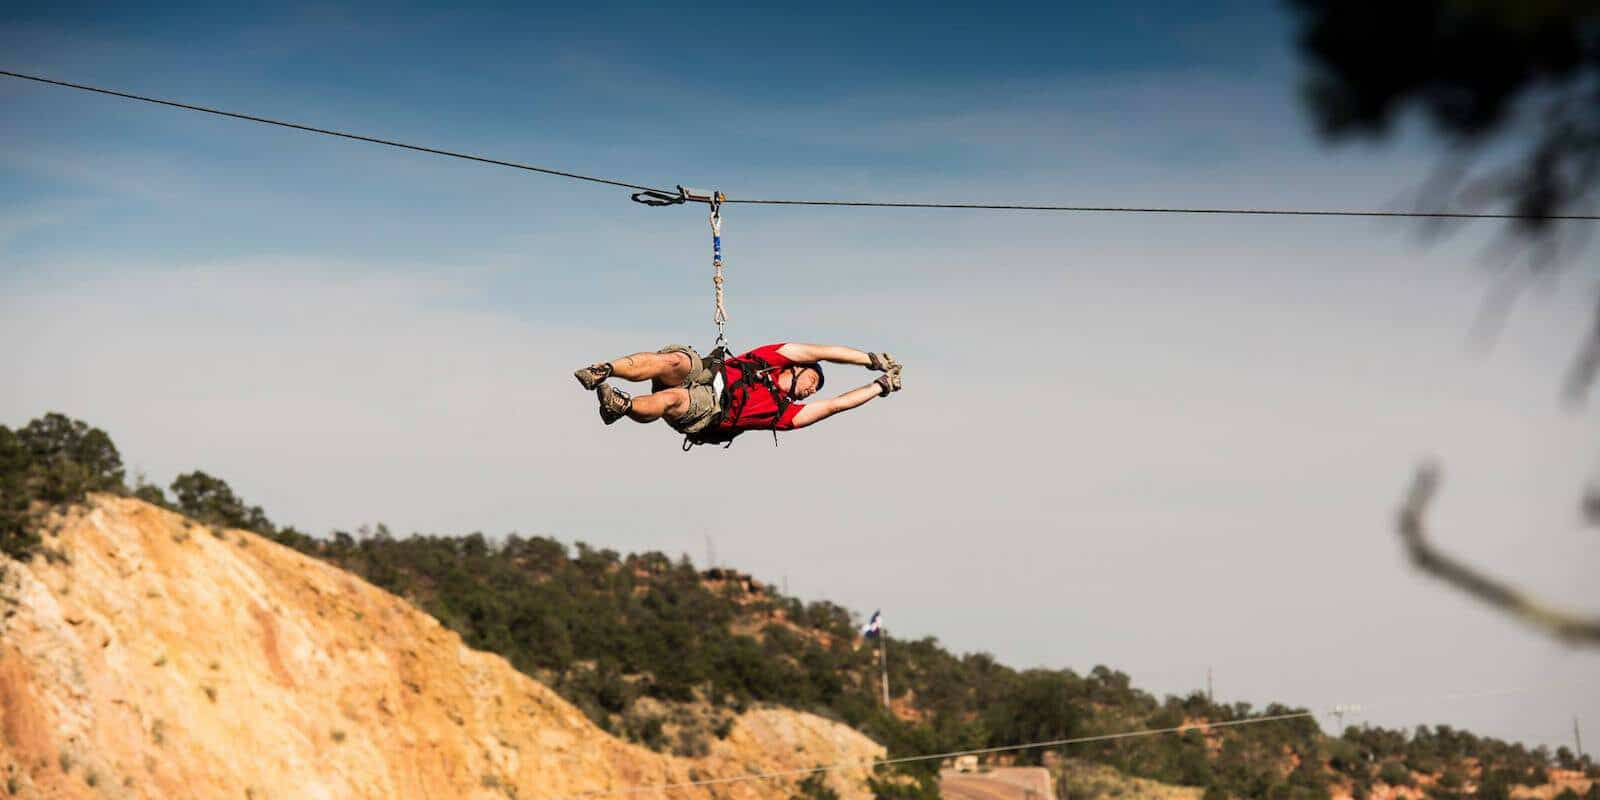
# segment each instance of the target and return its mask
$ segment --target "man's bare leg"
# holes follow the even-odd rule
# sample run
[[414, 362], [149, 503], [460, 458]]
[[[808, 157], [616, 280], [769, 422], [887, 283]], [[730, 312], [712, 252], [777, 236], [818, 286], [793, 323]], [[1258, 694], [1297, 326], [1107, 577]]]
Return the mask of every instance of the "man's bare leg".
[[692, 364], [688, 355], [680, 352], [663, 353], [655, 352], [642, 352], [619, 358], [611, 362], [600, 362], [578, 370], [573, 374], [586, 390], [596, 390], [602, 382], [612, 377], [630, 381], [650, 381], [654, 389], [681, 385], [687, 380]]
[[641, 352], [619, 358], [610, 362], [612, 376], [629, 381], [651, 381], [670, 386], [681, 385], [687, 378], [691, 363], [687, 355], [680, 352], [667, 353]]
[[627, 416], [637, 422], [646, 423], [665, 417], [678, 417], [688, 410], [690, 403], [689, 392], [682, 388], [674, 388], [634, 398], [627, 412]]

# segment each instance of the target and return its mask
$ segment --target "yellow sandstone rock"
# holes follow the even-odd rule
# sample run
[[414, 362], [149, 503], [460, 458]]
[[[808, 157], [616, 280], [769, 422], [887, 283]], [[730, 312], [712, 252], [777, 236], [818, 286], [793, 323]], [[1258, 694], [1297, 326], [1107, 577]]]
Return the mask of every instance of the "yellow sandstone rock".
[[[66, 557], [0, 564], [0, 789], [22, 798], [238, 798], [304, 800], [344, 798], [568, 798], [595, 792], [881, 758], [884, 749], [848, 727], [810, 715], [775, 709], [749, 711], [704, 759], [671, 758], [612, 738], [550, 689], [513, 669], [502, 657], [468, 649], [457, 635], [404, 601], [326, 564], [244, 531], [215, 530], [137, 500], [96, 495], [87, 508], [70, 513], [45, 544]], [[742, 782], [626, 797], [707, 798], [788, 798], [799, 776], [783, 781]], [[864, 768], [830, 774], [828, 785], [848, 800], [867, 799]]]

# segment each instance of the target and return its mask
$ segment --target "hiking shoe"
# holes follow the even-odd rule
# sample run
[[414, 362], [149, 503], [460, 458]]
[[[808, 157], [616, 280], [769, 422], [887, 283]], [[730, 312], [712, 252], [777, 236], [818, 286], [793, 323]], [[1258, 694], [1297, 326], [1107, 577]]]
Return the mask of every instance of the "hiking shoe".
[[587, 390], [594, 391], [605, 380], [612, 375], [612, 365], [608, 362], [603, 362], [579, 369], [574, 374], [579, 383]]
[[902, 368], [900, 364], [896, 364], [884, 374], [878, 377], [874, 382], [879, 388], [879, 396], [885, 397], [894, 392], [900, 391], [903, 387], [901, 374]]
[[615, 388], [608, 384], [601, 383], [595, 391], [598, 400], [600, 417], [606, 425], [610, 425], [627, 414], [631, 407], [631, 397], [627, 392]]
[[887, 372], [894, 368], [901, 366], [888, 352], [872, 352], [867, 354], [869, 358], [869, 368], [876, 371]]

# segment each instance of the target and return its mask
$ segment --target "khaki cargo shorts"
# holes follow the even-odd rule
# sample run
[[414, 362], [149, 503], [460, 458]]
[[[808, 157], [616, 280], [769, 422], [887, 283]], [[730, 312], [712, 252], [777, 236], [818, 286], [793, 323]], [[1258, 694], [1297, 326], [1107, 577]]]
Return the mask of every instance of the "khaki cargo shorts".
[[709, 427], [720, 412], [720, 398], [714, 386], [715, 377], [706, 366], [701, 356], [692, 347], [685, 345], [673, 344], [656, 351], [661, 354], [684, 353], [690, 360], [690, 371], [684, 382], [677, 386], [669, 386], [658, 381], [652, 384], [652, 390], [657, 392], [670, 388], [683, 388], [688, 390], [690, 403], [688, 411], [676, 418], [666, 418], [667, 423], [680, 433], [689, 434], [697, 433]]

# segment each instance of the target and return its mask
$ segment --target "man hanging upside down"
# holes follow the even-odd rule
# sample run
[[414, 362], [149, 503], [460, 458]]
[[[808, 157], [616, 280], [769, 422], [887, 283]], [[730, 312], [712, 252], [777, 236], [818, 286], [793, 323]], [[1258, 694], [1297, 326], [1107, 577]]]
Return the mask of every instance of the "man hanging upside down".
[[[695, 440], [724, 442], [743, 430], [788, 430], [805, 427], [901, 389], [901, 365], [885, 353], [869, 353], [843, 346], [784, 343], [764, 346], [738, 356], [729, 356], [721, 363], [703, 358], [691, 347], [673, 344], [656, 352], [643, 352], [576, 370], [575, 377], [585, 388], [596, 391], [601, 419], [608, 425], [625, 416], [643, 424], [663, 418], [671, 427]], [[822, 389], [824, 377], [820, 361], [863, 366], [885, 373], [872, 382], [832, 398], [811, 403], [798, 402]], [[611, 377], [632, 381], [651, 381], [651, 394], [635, 397], [604, 382]]]

